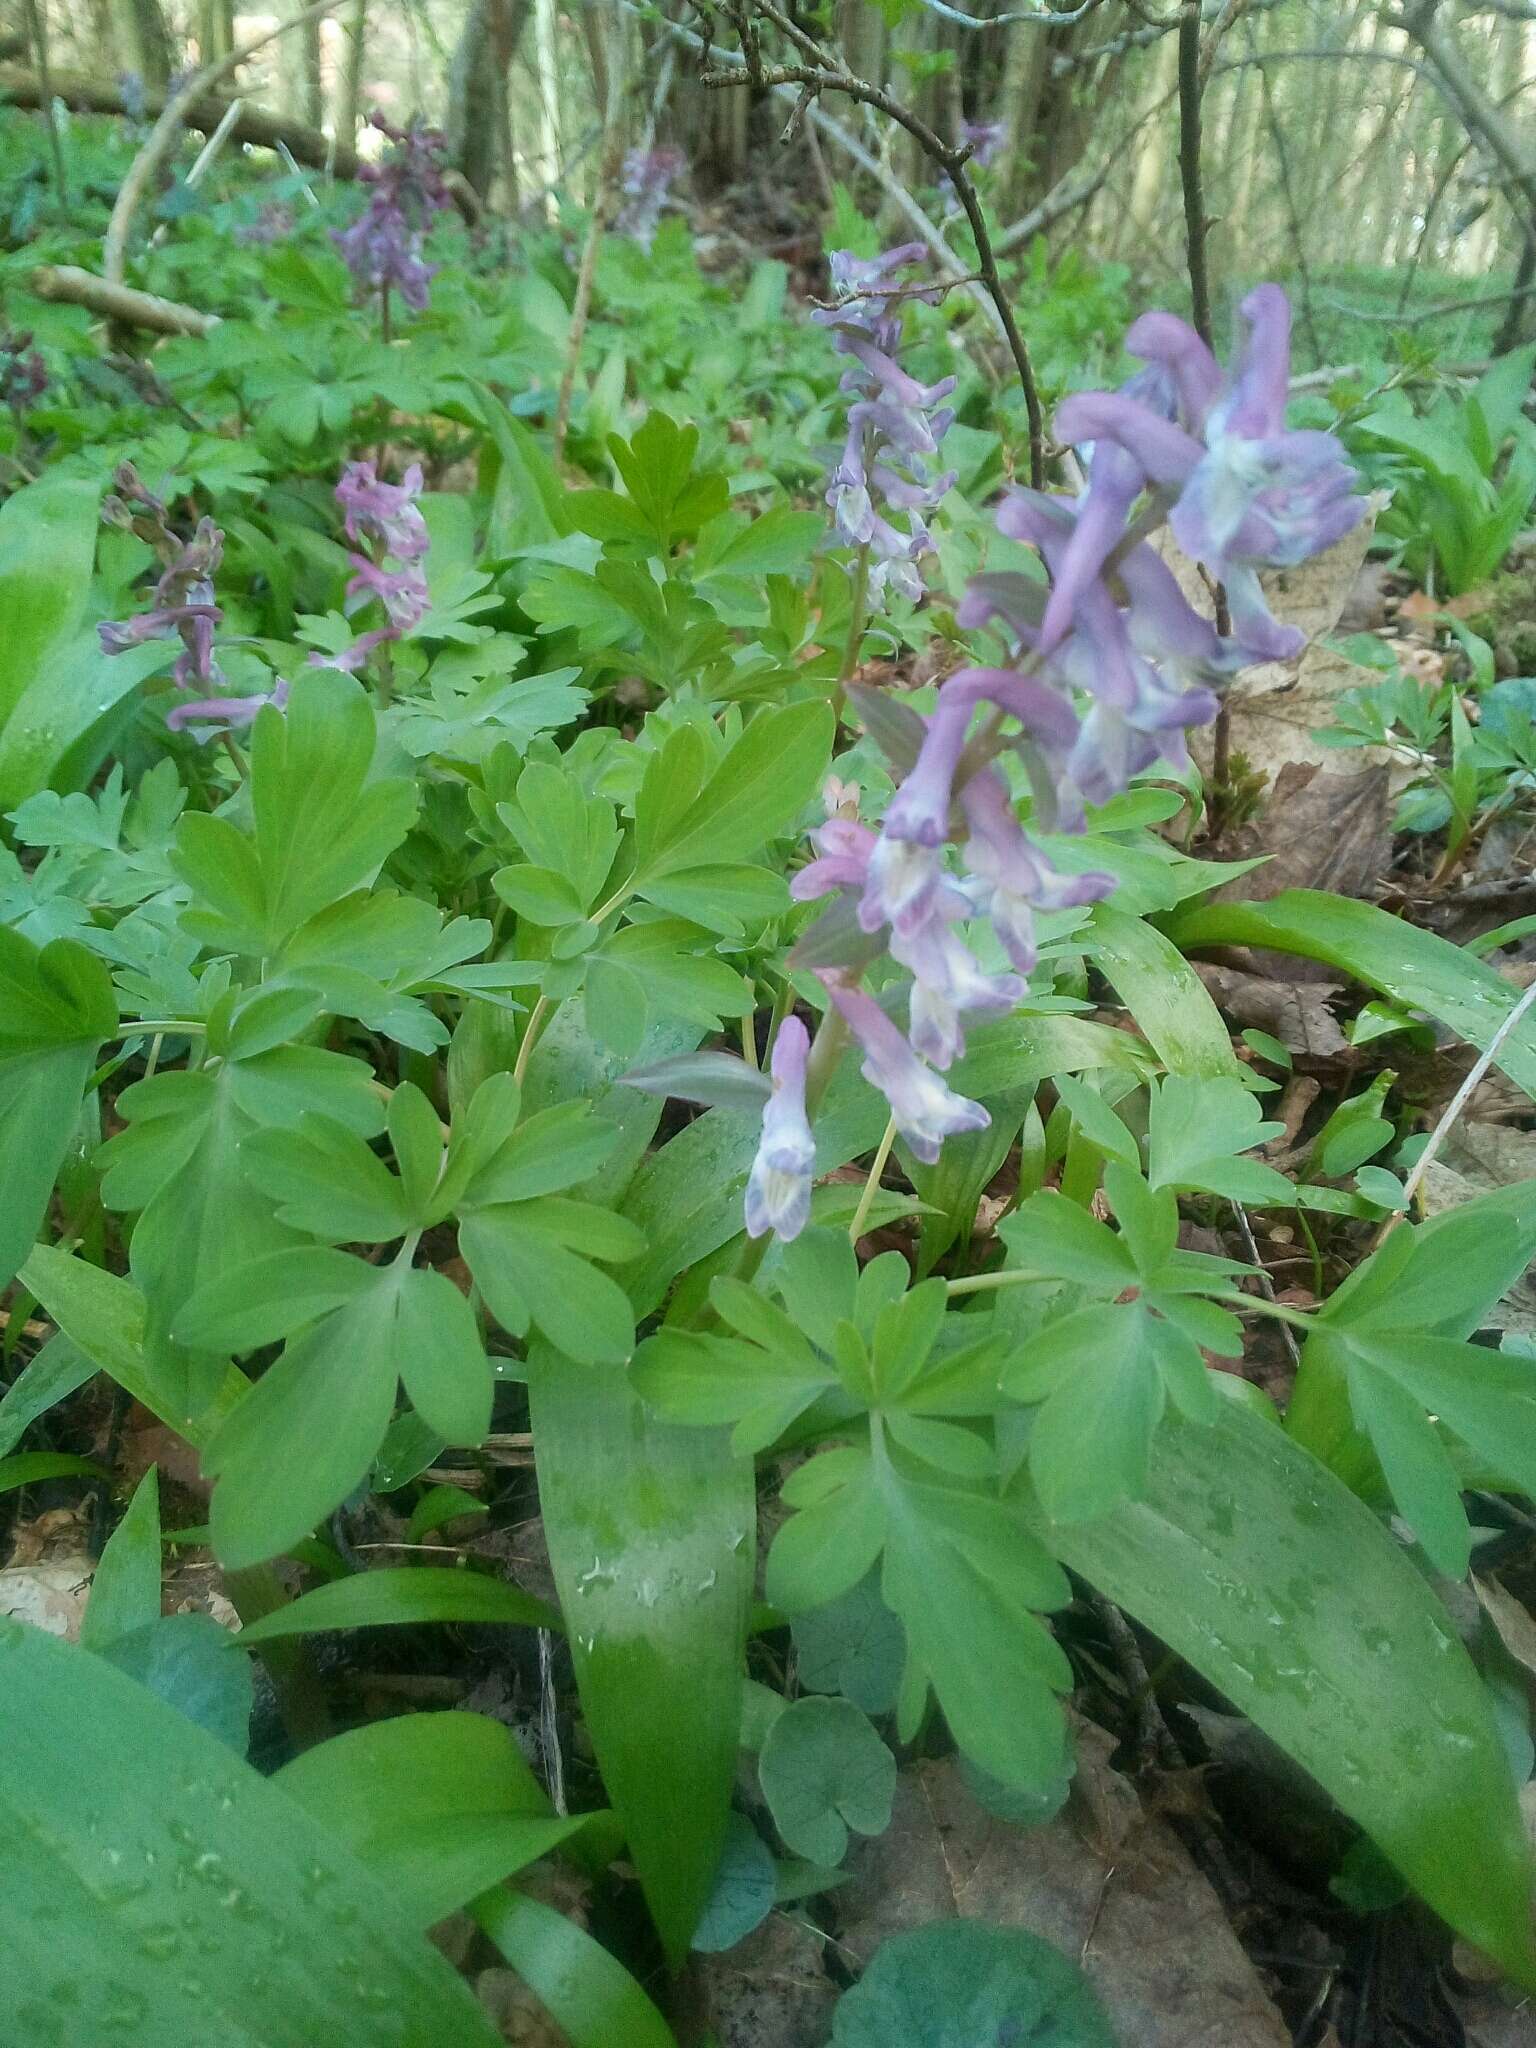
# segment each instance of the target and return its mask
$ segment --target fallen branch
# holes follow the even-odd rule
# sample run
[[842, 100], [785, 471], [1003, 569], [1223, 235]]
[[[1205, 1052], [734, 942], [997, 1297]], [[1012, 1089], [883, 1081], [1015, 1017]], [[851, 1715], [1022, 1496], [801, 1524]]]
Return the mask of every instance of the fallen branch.
[[79, 267], [44, 265], [31, 272], [30, 288], [37, 297], [51, 302], [75, 304], [138, 329], [165, 334], [205, 338], [219, 323], [219, 317], [98, 276]]
[[[333, 145], [323, 132], [289, 117], [247, 103], [242, 106], [231, 133], [235, 142], [274, 149], [285, 145], [296, 161], [314, 169], [332, 168], [337, 176], [355, 178], [360, 161], [351, 145], [339, 142]], [[94, 79], [79, 73], [53, 71], [50, 77], [54, 96], [74, 111], [125, 116], [122, 88], [115, 81]], [[20, 108], [40, 108], [47, 102], [42, 84], [35, 71], [0, 62], [0, 98]], [[203, 92], [186, 104], [181, 125], [207, 136], [215, 133], [236, 102], [218, 93]], [[167, 92], [146, 86], [143, 90], [144, 112], [155, 118], [164, 112]]]

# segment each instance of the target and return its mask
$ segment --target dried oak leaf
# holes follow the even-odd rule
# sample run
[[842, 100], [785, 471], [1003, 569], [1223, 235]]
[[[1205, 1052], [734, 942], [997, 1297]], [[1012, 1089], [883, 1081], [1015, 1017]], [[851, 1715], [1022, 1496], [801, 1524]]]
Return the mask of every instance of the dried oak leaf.
[[687, 1981], [687, 1994], [701, 2034], [718, 2040], [721, 2048], [820, 2048], [827, 2038], [840, 1989], [824, 1967], [825, 1940], [811, 1927], [777, 1911], [735, 1947], [720, 1954], [694, 1956]]
[[864, 1965], [886, 1937], [953, 1916], [1031, 1930], [1082, 1961], [1123, 2048], [1288, 2048], [1290, 2037], [1208, 1884], [1170, 1828], [1146, 1814], [1131, 1783], [1107, 1765], [1113, 1742], [1086, 1723], [1079, 1729], [1077, 1778], [1066, 1810], [1045, 1826], [1023, 1829], [994, 1818], [969, 1795], [953, 1761], [921, 1763], [901, 1774], [891, 1826], [883, 1836], [858, 1845], [850, 1861], [850, 1882], [835, 1897], [842, 1918], [838, 1946]]

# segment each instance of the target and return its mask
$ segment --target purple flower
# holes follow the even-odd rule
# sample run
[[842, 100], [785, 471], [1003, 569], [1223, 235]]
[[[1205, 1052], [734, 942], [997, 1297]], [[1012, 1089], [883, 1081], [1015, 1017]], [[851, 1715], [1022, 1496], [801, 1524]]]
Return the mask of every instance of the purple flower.
[[227, 730], [241, 730], [250, 726], [261, 709], [269, 705], [281, 709], [286, 708], [289, 686], [285, 680], [278, 679], [269, 692], [237, 697], [231, 696], [213, 697], [178, 705], [167, 715], [168, 729], [179, 730], [193, 724], [223, 727]]
[[[183, 542], [168, 526], [165, 506], [142, 486], [131, 465], [123, 464], [114, 478], [121, 496], [109, 497], [103, 507], [103, 516], [140, 534], [154, 546], [164, 566], [155, 591], [155, 606], [127, 621], [99, 622], [97, 630], [103, 652], [112, 656], [153, 640], [180, 638], [183, 647], [172, 669], [173, 680], [180, 689], [205, 691], [225, 681], [215, 654], [215, 632], [224, 615], [217, 603], [213, 579], [222, 561], [223, 533], [208, 517], [200, 520], [190, 541]], [[168, 717], [167, 724], [174, 731], [201, 715], [204, 704], [259, 704], [269, 699], [203, 699], [194, 705], [177, 707]]]
[[295, 222], [292, 207], [284, 200], [266, 200], [262, 204], [255, 219], [235, 230], [235, 241], [252, 246], [268, 246], [288, 239], [294, 231]]
[[[1289, 370], [1290, 305], [1280, 287], [1262, 284], [1243, 300], [1240, 311], [1248, 331], [1232, 378], [1218, 385], [1214, 365], [1199, 338], [1168, 314], [1148, 316], [1133, 328], [1127, 344], [1155, 361], [1162, 407], [1148, 403], [1149, 388], [1138, 378], [1118, 394], [1086, 393], [1068, 398], [1057, 411], [1056, 427], [1063, 439], [1095, 443], [1094, 470], [1102, 443], [1113, 444], [1170, 508], [1170, 528], [1182, 548], [1228, 588], [1237, 645], [1246, 659], [1277, 658], [1299, 652], [1303, 636], [1273, 621], [1257, 581], [1258, 568], [1292, 566], [1332, 545], [1357, 524], [1365, 509], [1341, 445], [1333, 435], [1284, 427]], [[1085, 541], [1065, 589], [1053, 601], [1047, 644], [1061, 633], [1063, 617], [1106, 555]]]
[[820, 856], [794, 875], [789, 886], [792, 899], [798, 902], [813, 901], [838, 889], [862, 892], [867, 885], [870, 859], [877, 842], [876, 832], [856, 820], [835, 815], [809, 835]]
[[914, 974], [909, 1004], [909, 1030], [914, 1049], [939, 1068], [947, 1069], [965, 1048], [961, 1014], [973, 1010], [1009, 1010], [1025, 996], [1025, 983], [1013, 974], [987, 974], [951, 925], [935, 917], [906, 935], [893, 929], [889, 948], [891, 957]]
[[966, 121], [960, 123], [960, 139], [971, 146], [971, 161], [980, 169], [988, 168], [996, 158], [1006, 139], [1006, 123], [1000, 120]]
[[675, 147], [665, 146], [648, 150], [636, 148], [629, 151], [624, 158], [621, 188], [625, 200], [615, 220], [615, 231], [636, 242], [647, 251], [651, 248], [671, 186], [686, 166], [685, 154]]
[[447, 141], [441, 132], [414, 122], [408, 130], [395, 127], [376, 111], [369, 122], [396, 146], [381, 164], [364, 166], [358, 177], [372, 188], [366, 209], [349, 227], [332, 235], [358, 286], [375, 292], [393, 287], [412, 310], [423, 311], [428, 303], [428, 288], [435, 269], [422, 259], [423, 238], [434, 214], [452, 205], [442, 173]]
[[987, 1111], [978, 1103], [956, 1094], [919, 1056], [871, 995], [823, 976], [829, 999], [846, 1021], [863, 1054], [861, 1071], [888, 1101], [897, 1130], [920, 1162], [936, 1163], [945, 1137], [963, 1131], [984, 1129], [991, 1123]]
[[868, 589], [875, 596], [890, 587], [917, 603], [924, 587], [915, 564], [932, 547], [924, 518], [955, 483], [955, 472], [934, 473], [933, 461], [954, 414], [938, 403], [955, 388], [952, 376], [926, 386], [909, 375], [896, 359], [902, 336], [900, 296], [934, 299], [933, 287], [900, 293], [884, 288], [888, 279], [926, 253], [914, 242], [867, 260], [834, 251], [829, 265], [837, 303], [814, 310], [812, 320], [833, 330], [836, 349], [857, 364], [845, 373], [842, 388], [852, 394], [844, 449], [831, 475], [826, 496], [838, 535], [847, 545], [869, 550]]
[[989, 766], [966, 782], [961, 795], [968, 835], [963, 848], [968, 870], [964, 885], [977, 911], [986, 916], [1016, 971], [1027, 976], [1038, 962], [1033, 919], [1037, 911], [1081, 906], [1107, 897], [1114, 885], [1114, 876], [1098, 871], [1075, 875], [1058, 873], [1020, 827], [1006, 783], [998, 769]]
[[748, 1179], [745, 1200], [745, 1222], [748, 1235], [756, 1239], [771, 1230], [782, 1242], [794, 1239], [804, 1229], [809, 1215], [816, 1147], [807, 1116], [805, 1095], [809, 1040], [805, 1025], [797, 1018], [787, 1015], [779, 1026], [771, 1062], [773, 1091], [764, 1109], [760, 1139]]
[[343, 597], [348, 615], [375, 599], [383, 604], [388, 623], [361, 634], [348, 648], [331, 655], [311, 654], [309, 664], [356, 674], [378, 648], [397, 639], [424, 619], [431, 605], [424, 563], [431, 540], [417, 500], [424, 479], [420, 464], [411, 464], [399, 486], [380, 481], [371, 460], [347, 463], [335, 489], [349, 540], [373, 542], [377, 558], [353, 552], [349, 558], [353, 570]]

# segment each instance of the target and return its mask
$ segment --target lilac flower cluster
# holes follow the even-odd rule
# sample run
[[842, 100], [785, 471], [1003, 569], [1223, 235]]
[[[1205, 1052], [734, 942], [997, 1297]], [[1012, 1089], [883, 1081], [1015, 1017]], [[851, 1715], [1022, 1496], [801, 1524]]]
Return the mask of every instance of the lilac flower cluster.
[[103, 652], [112, 656], [153, 640], [181, 639], [182, 647], [172, 670], [173, 681], [184, 690], [204, 693], [174, 707], [165, 721], [172, 731], [194, 724], [231, 729], [247, 727], [265, 704], [285, 705], [288, 685], [280, 678], [269, 692], [244, 696], [208, 694], [226, 681], [215, 654], [215, 633], [224, 616], [217, 602], [213, 579], [222, 561], [224, 532], [207, 517], [200, 519], [189, 541], [170, 528], [167, 506], [145, 487], [131, 464], [124, 462], [114, 474], [115, 492], [102, 503], [104, 521], [134, 533], [153, 547], [162, 565], [152, 609], [124, 622], [101, 622], [97, 629]]
[[369, 122], [396, 146], [380, 164], [365, 166], [358, 175], [372, 188], [368, 205], [356, 221], [333, 237], [359, 287], [387, 293], [392, 286], [413, 311], [425, 310], [435, 266], [427, 265], [422, 256], [423, 240], [433, 214], [452, 205], [442, 173], [446, 139], [440, 130], [413, 123], [409, 129], [398, 128], [374, 111]]
[[623, 201], [615, 220], [615, 231], [650, 250], [671, 186], [687, 164], [682, 150], [665, 145], [659, 148], [630, 150], [624, 158], [620, 187]]
[[[1187, 764], [1186, 730], [1215, 717], [1218, 685], [1244, 664], [1297, 653], [1302, 637], [1271, 616], [1256, 572], [1316, 555], [1351, 530], [1365, 510], [1339, 443], [1330, 435], [1286, 430], [1290, 308], [1278, 287], [1262, 285], [1242, 302], [1246, 334], [1230, 379], [1186, 323], [1159, 312], [1135, 323], [1126, 346], [1148, 364], [1119, 393], [1078, 394], [1057, 411], [1060, 437], [1089, 444], [1086, 488], [1076, 498], [1015, 490], [998, 511], [1000, 531], [1039, 550], [1051, 585], [1011, 572], [974, 577], [956, 616], [964, 627], [999, 626], [1013, 653], [1011, 668], [962, 668], [944, 683], [929, 717], [870, 709], [905, 775], [876, 834], [841, 803], [812, 837], [817, 855], [791, 882], [797, 900], [839, 899], [801, 946], [862, 1053], [862, 1072], [890, 1103], [892, 1122], [918, 1160], [935, 1161], [945, 1136], [986, 1126], [987, 1113], [940, 1078], [963, 1050], [965, 1016], [1011, 1008], [1035, 962], [1034, 914], [1100, 899], [1113, 885], [1108, 874], [1060, 874], [1022, 829], [999, 757], [1019, 754], [1045, 830], [1080, 831], [1086, 802], [1104, 803], [1160, 757], [1176, 770]], [[793, 1237], [807, 1217], [813, 1160], [805, 1116], [806, 1051], [797, 1037], [774, 1063], [775, 1086], [749, 1196], [749, 1229]], [[1228, 589], [1234, 631], [1226, 637], [1190, 606], [1172, 572], [1145, 538], [1166, 517], [1179, 546]], [[906, 1036], [859, 979], [870, 957], [859, 933], [911, 974]], [[988, 922], [1014, 973], [987, 973], [957, 928], [971, 919]]]
[[42, 356], [32, 346], [34, 337], [31, 331], [0, 331], [0, 399], [17, 418], [32, 407], [45, 393], [50, 381]]
[[398, 640], [425, 616], [431, 603], [423, 564], [430, 547], [430, 536], [417, 500], [424, 480], [420, 464], [411, 464], [398, 486], [379, 480], [373, 461], [348, 462], [334, 491], [338, 504], [343, 508], [346, 537], [354, 543], [373, 543], [372, 555], [354, 550], [349, 557], [353, 572], [344, 592], [348, 616], [375, 598], [385, 607], [386, 623], [361, 634], [348, 649], [332, 656], [311, 655], [311, 664], [356, 673], [379, 646]]
[[921, 244], [913, 242], [866, 261], [839, 250], [829, 259], [836, 304], [814, 310], [812, 320], [833, 330], [836, 351], [854, 359], [840, 386], [854, 397], [847, 414], [847, 439], [825, 495], [839, 536], [848, 545], [869, 550], [868, 592], [874, 596], [891, 587], [916, 603], [924, 591], [915, 563], [932, 545], [923, 514], [933, 509], [955, 481], [955, 472], [934, 475], [932, 467], [954, 412], [938, 405], [956, 387], [953, 376], [925, 386], [905, 372], [895, 357], [901, 341], [901, 304], [904, 296], [935, 302], [934, 290], [902, 290], [889, 283], [896, 273], [926, 254]]

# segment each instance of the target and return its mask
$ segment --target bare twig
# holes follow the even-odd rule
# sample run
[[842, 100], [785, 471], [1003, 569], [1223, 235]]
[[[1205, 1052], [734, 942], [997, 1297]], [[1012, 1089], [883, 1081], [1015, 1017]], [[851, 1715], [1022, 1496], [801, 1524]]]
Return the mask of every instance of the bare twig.
[[1395, 310], [1383, 312], [1357, 308], [1329, 295], [1324, 301], [1355, 320], [1406, 327], [1444, 317], [1507, 305], [1536, 295], [1536, 281], [1508, 291], [1466, 300], [1444, 302], [1408, 313]]
[[1214, 344], [1206, 249], [1207, 228], [1201, 176], [1201, 0], [1184, 0], [1179, 36], [1179, 97], [1180, 119], [1179, 150], [1193, 325], [1208, 347]]
[[341, 0], [312, 0], [312, 4], [212, 63], [201, 68], [167, 97], [163, 110], [119, 188], [103, 243], [103, 274], [110, 284], [121, 284], [125, 273], [127, 243], [133, 220], [149, 186], [179, 138], [188, 111], [256, 53], [277, 38], [318, 19], [333, 10]]
[[968, 14], [942, 0], [923, 0], [923, 4], [940, 18], [972, 30], [991, 30], [1016, 25], [1025, 25], [1049, 28], [1071, 27], [1081, 21], [1104, 4], [1104, 0], [1083, 0], [1078, 7], [1064, 11], [1054, 11], [1042, 6], [983, 18]]
[[44, 265], [32, 271], [29, 284], [36, 296], [51, 302], [75, 304], [138, 329], [167, 334], [205, 337], [220, 323], [217, 316], [108, 280], [77, 267]]
[[[1013, 356], [1024, 396], [1029, 431], [1031, 484], [1040, 489], [1045, 482], [1045, 435], [1043, 411], [1029, 353], [998, 271], [996, 257], [977, 192], [966, 167], [972, 146], [946, 142], [932, 127], [885, 88], [863, 80], [825, 58], [818, 44], [768, 0], [727, 0], [746, 60], [743, 71], [707, 71], [701, 79], [707, 88], [738, 87], [745, 83], [760, 87], [791, 86], [817, 94], [830, 90], [879, 110], [909, 133], [932, 162], [947, 175], [968, 220], [977, 255], [977, 270]], [[812, 61], [801, 65], [765, 65], [758, 50], [754, 14], [769, 21]]]
[[[200, 183], [216, 160], [224, 143], [237, 124], [244, 104], [240, 98], [231, 101], [223, 117], [198, 154], [186, 175], [185, 183], [190, 189]], [[150, 238], [150, 247], [159, 247], [170, 231], [170, 222], [162, 221]], [[290, 165], [294, 168], [294, 159], [281, 141], [277, 146]], [[311, 204], [319, 204], [310, 192]]]

